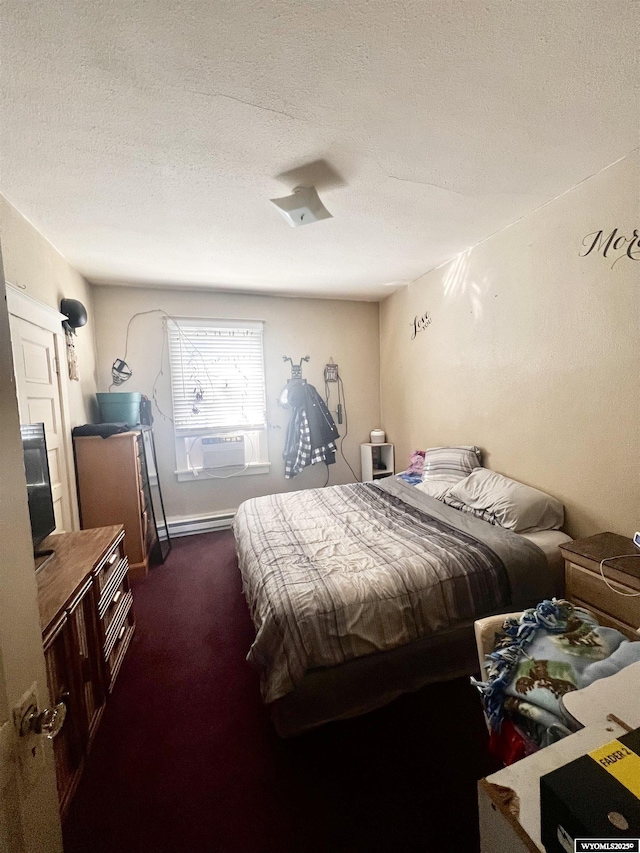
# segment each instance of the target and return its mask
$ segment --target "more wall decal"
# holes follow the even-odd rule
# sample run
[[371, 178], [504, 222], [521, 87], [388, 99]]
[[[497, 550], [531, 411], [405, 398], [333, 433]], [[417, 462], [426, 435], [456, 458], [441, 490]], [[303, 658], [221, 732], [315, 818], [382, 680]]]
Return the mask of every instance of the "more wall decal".
[[605, 235], [604, 229], [586, 235], [583, 239], [582, 244], [586, 251], [578, 253], [580, 257], [585, 257], [592, 253], [597, 254], [601, 253], [604, 258], [615, 258], [611, 264], [611, 268], [625, 257], [636, 261], [640, 260], [640, 237], [637, 229], [634, 229], [631, 238], [619, 233], [618, 228], [614, 228], [609, 234]]
[[411, 336], [411, 340], [415, 340], [417, 333], [424, 330], [431, 324], [432, 320], [431, 316], [428, 311], [420, 317], [416, 315], [414, 319], [411, 324], [413, 331]]

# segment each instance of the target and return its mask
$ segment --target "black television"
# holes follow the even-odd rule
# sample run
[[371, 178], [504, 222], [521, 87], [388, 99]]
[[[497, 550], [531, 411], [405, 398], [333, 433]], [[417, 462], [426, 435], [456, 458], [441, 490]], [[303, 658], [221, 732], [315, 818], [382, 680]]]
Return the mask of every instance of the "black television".
[[43, 423], [21, 425], [21, 431], [31, 525], [33, 546], [37, 564], [38, 558], [51, 556], [53, 552], [47, 550], [38, 552], [37, 547], [49, 534], [53, 532], [56, 526], [44, 427]]

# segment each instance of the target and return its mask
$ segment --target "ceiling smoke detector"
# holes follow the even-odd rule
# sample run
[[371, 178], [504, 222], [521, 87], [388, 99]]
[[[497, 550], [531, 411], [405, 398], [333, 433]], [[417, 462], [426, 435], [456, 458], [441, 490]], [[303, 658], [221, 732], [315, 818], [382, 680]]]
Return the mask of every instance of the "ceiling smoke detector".
[[325, 219], [332, 218], [332, 214], [324, 207], [314, 187], [296, 187], [291, 195], [285, 197], [269, 200], [274, 204], [281, 214], [292, 227], [297, 227]]

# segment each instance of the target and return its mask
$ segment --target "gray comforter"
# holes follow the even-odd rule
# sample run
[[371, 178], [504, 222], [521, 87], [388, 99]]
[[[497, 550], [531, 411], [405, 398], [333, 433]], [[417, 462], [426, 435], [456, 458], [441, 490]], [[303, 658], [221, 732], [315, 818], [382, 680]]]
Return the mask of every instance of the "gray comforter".
[[463, 514], [392, 478], [376, 483], [354, 484], [260, 497], [241, 504], [235, 517], [234, 530], [243, 585], [257, 634], [248, 656], [260, 669], [264, 702], [272, 702], [293, 690], [308, 670], [338, 665], [350, 659], [401, 646], [487, 613], [532, 603], [543, 590], [547, 564], [541, 549], [519, 536]]

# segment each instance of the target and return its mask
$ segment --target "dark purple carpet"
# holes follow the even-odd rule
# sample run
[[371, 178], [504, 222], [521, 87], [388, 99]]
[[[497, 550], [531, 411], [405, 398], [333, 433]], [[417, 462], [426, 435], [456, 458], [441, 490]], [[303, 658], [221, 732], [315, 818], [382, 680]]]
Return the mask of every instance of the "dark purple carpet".
[[152, 570], [147, 580], [134, 586], [137, 631], [106, 710], [65, 826], [65, 853], [357, 853], [425, 851], [429, 853], [471, 853], [478, 850], [476, 780], [489, 771], [486, 732], [477, 695], [465, 679], [425, 688], [369, 715], [326, 726], [288, 742], [278, 739], [260, 701], [257, 674], [244, 659], [253, 637], [253, 628], [242, 593], [231, 532], [177, 539], [166, 564]]

